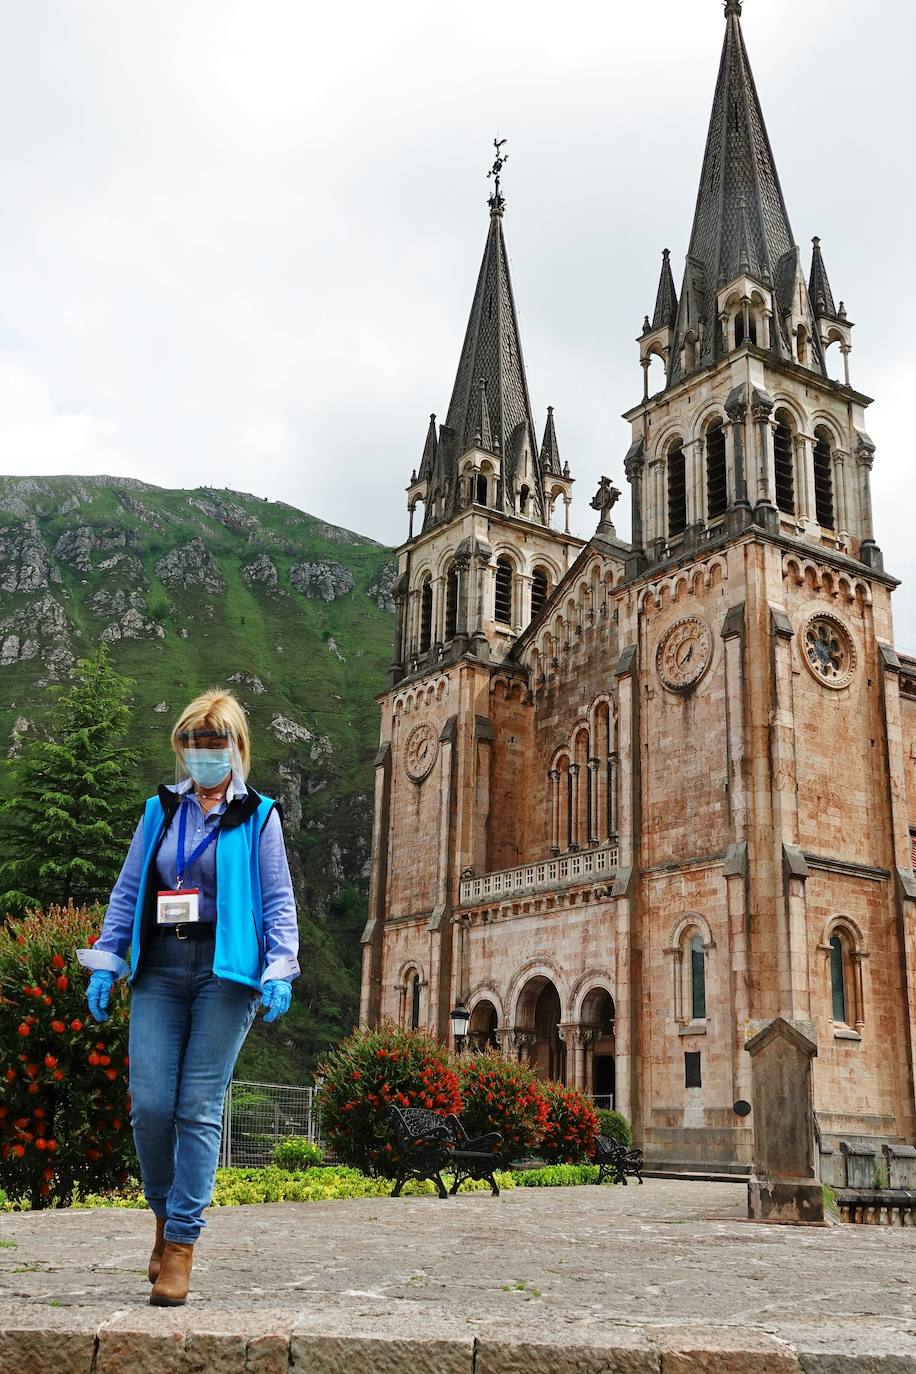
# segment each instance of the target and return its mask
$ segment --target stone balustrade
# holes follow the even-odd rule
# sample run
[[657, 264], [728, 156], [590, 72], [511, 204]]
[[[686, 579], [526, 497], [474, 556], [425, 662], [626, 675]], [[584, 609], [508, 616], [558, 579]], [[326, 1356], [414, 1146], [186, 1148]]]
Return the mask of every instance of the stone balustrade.
[[460, 906], [468, 906], [533, 893], [577, 883], [585, 883], [614, 876], [618, 865], [618, 845], [608, 845], [601, 848], [587, 849], [547, 860], [460, 880]]

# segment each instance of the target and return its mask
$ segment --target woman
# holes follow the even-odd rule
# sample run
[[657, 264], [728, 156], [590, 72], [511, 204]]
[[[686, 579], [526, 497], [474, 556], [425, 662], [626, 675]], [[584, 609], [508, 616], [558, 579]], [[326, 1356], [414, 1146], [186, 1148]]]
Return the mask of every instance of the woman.
[[186, 1302], [195, 1243], [205, 1224], [201, 1213], [211, 1200], [220, 1143], [222, 1103], [238, 1054], [261, 1004], [270, 1023], [290, 1008], [292, 980], [298, 975], [298, 924], [277, 803], [246, 786], [251, 748], [243, 709], [230, 693], [215, 689], [195, 699], [179, 718], [170, 736], [182, 780], [148, 800], [110, 900], [99, 940], [91, 949], [77, 951], [81, 963], [92, 971], [86, 997], [95, 1020], [106, 1021], [111, 988], [118, 977], [128, 975], [132, 988], [129, 1050], [133, 1132], [146, 1199], [156, 1217], [156, 1237], [149, 1264], [152, 1305], [177, 1306]]

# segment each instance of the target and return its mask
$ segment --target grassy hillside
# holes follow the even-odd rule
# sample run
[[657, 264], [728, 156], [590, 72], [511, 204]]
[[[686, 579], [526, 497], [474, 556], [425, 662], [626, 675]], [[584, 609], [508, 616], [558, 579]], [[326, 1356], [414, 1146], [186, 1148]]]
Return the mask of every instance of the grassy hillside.
[[248, 711], [253, 747], [252, 784], [282, 801], [300, 912], [303, 973], [293, 1011], [273, 1035], [252, 1034], [239, 1073], [299, 1082], [317, 1053], [353, 1023], [358, 988], [359, 932], [364, 921], [371, 819], [372, 758], [378, 743], [376, 698], [389, 662], [393, 620], [390, 588], [393, 566], [390, 550], [283, 504], [222, 490], [170, 491], [127, 479], [63, 478], [0, 478], [0, 751], [13, 754], [24, 733], [40, 727], [49, 685], [65, 676], [73, 659], [104, 638], [117, 668], [133, 680], [133, 742], [142, 754], [137, 800], [175, 773], [167, 736], [176, 713], [199, 691], [216, 684], [232, 686]]

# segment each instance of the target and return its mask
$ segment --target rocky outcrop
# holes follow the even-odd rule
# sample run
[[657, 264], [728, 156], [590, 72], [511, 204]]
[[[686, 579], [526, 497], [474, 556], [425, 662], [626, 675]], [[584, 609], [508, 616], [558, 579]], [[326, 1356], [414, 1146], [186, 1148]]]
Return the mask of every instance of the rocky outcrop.
[[297, 590], [307, 596], [321, 599], [329, 603], [347, 594], [354, 587], [354, 581], [351, 571], [341, 564], [329, 561], [317, 561], [294, 565], [290, 570], [289, 576], [290, 584]]
[[31, 728], [29, 720], [23, 716], [17, 716], [10, 732], [10, 745], [7, 752], [7, 758], [16, 758], [20, 754], [24, 737]]
[[87, 603], [88, 609], [95, 615], [101, 617], [118, 616], [129, 610], [142, 611], [146, 609], [146, 601], [141, 593], [134, 590], [101, 588], [90, 597]]
[[[54, 676], [69, 667], [73, 660], [69, 636], [70, 626], [63, 608], [49, 593], [27, 604], [0, 621], [0, 666], [8, 666], [13, 663], [42, 656], [44, 664]], [[42, 639], [51, 643], [42, 651]]]
[[393, 561], [383, 565], [367, 588], [367, 594], [381, 610], [393, 613], [395, 609], [393, 593], [393, 586], [398, 574], [397, 563]]
[[155, 621], [144, 618], [140, 610], [131, 606], [116, 623], [110, 625], [101, 633], [100, 638], [103, 642], [110, 643], [122, 640], [135, 640], [151, 638], [164, 639], [165, 631], [162, 625]]
[[31, 592], [49, 588], [49, 568], [47, 551], [44, 542], [34, 521], [27, 521], [21, 525], [0, 528], [0, 591], [11, 593], [20, 592]]
[[36, 658], [40, 652], [40, 645], [37, 640], [32, 639], [13, 633], [5, 634], [0, 628], [0, 666], [8, 666], [16, 662]]
[[136, 544], [137, 538], [133, 530], [114, 527], [102, 529], [83, 526], [64, 532], [58, 539], [53, 550], [54, 557], [86, 574], [93, 570], [92, 556], [94, 552], [110, 553]]
[[174, 590], [187, 590], [194, 587], [223, 587], [223, 579], [217, 564], [200, 538], [195, 538], [188, 543], [172, 550], [157, 561], [155, 567], [156, 573], [164, 585]]
[[262, 553], [252, 561], [245, 564], [241, 567], [242, 576], [249, 585], [260, 585], [273, 588], [278, 586], [278, 571], [267, 553]]
[[333, 749], [330, 739], [299, 724], [280, 714], [275, 714], [267, 727], [279, 742], [288, 744], [300, 742], [310, 744], [309, 757], [311, 762], [318, 762], [331, 756]]
[[261, 527], [256, 518], [235, 503], [227, 501], [219, 496], [208, 492], [205, 497], [195, 496], [188, 497], [188, 504], [200, 511], [210, 519], [236, 532], [243, 532], [250, 536], [261, 532]]
[[261, 695], [265, 693], [266, 689], [264, 684], [258, 676], [242, 672], [236, 672], [229, 676], [228, 682], [234, 685], [242, 685], [253, 695]]

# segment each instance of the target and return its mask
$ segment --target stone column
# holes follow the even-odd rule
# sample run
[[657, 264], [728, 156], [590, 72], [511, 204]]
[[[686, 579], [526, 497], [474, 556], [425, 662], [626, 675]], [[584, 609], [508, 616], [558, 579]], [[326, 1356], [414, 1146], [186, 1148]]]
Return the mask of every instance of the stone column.
[[593, 1091], [593, 1074], [594, 1052], [595, 1045], [599, 1036], [599, 1028], [591, 1026], [580, 1026], [577, 1035], [577, 1050], [581, 1055], [579, 1080], [577, 1085], [584, 1094], [591, 1095]]
[[560, 1023], [557, 1027], [557, 1031], [560, 1041], [566, 1046], [566, 1062], [565, 1087], [575, 1089], [580, 1087], [578, 1049], [575, 1023]]
[[779, 516], [773, 501], [775, 485], [775, 461], [772, 443], [772, 433], [770, 419], [774, 405], [772, 398], [765, 392], [755, 389], [751, 411], [757, 434], [757, 474], [754, 513], [754, 522], [769, 530], [777, 531]]
[[743, 1052], [744, 1028], [750, 1014], [749, 957], [747, 915], [747, 858], [748, 796], [746, 782], [746, 750], [744, 708], [744, 660], [745, 608], [742, 602], [729, 608], [722, 626], [724, 658], [726, 738], [730, 842], [724, 867], [728, 920], [732, 1049], [731, 1060], [733, 1101], [748, 1098], [750, 1093], [750, 1062]]
[[579, 778], [580, 768], [577, 763], [569, 763], [569, 774], [571, 779], [572, 795], [570, 826], [570, 850], [577, 850], [580, 846], [579, 807]]
[[516, 595], [518, 599], [518, 616], [517, 633], [523, 631], [530, 623], [532, 619], [531, 600], [533, 576], [528, 574], [516, 574]]
[[792, 1222], [798, 1224], [824, 1224], [823, 1191], [816, 1175], [816, 1154], [812, 1062], [817, 1053], [816, 1030], [810, 1021], [791, 1021], [778, 1017], [765, 1025], [745, 1043], [752, 1062], [752, 1093], [754, 1140], [753, 1174], [748, 1184], [748, 1215], [752, 1220]]
[[[793, 437], [795, 485], [795, 502], [798, 521], [806, 528], [812, 521], [812, 514], [811, 510], [813, 491], [809, 486], [808, 477], [807, 436], [796, 432]], [[813, 475], [813, 459], [812, 461], [812, 477]]]
[[598, 758], [590, 758], [587, 763], [588, 773], [588, 787], [589, 805], [587, 815], [588, 825], [587, 844], [592, 845], [597, 845], [599, 833], [599, 804], [598, 800], [599, 788], [599, 772], [600, 762]]
[[726, 401], [725, 409], [728, 417], [727, 436], [731, 442], [733, 477], [730, 489], [732, 503], [737, 513], [730, 521], [734, 529], [742, 526], [750, 520], [751, 504], [748, 495], [747, 457], [745, 440], [747, 411], [746, 388], [742, 385], [733, 389]]
[[560, 773], [558, 769], [552, 769], [548, 772], [550, 800], [550, 851], [554, 856], [560, 853], [559, 841], [559, 785]]
[[441, 646], [444, 641], [446, 602], [446, 592], [447, 580], [443, 576], [433, 579], [433, 613], [432, 640], [433, 644]]
[[512, 1029], [512, 1043], [519, 1062], [525, 1064], [529, 1062], [531, 1048], [537, 1038], [533, 1032], [520, 1029]]
[[644, 540], [643, 523], [644, 506], [643, 487], [643, 477], [645, 462], [641, 445], [635, 445], [625, 460], [624, 467], [625, 475], [631, 487], [631, 543], [636, 555], [641, 554]]
[[860, 558], [869, 567], [878, 571], [883, 571], [883, 557], [874, 539], [871, 492], [870, 482], [875, 452], [875, 447], [867, 435], [859, 433], [856, 452], [859, 498], [859, 505], [861, 513], [861, 542]]
[[498, 1051], [504, 1058], [511, 1059], [514, 1057], [513, 1036], [514, 1033], [510, 1028], [497, 1028], [495, 1033], [498, 1047]]
[[834, 489], [836, 497], [835, 522], [839, 541], [844, 545], [848, 544], [850, 527], [849, 494], [847, 490], [847, 459], [849, 455], [846, 451], [837, 449], [834, 453], [833, 472]]
[[474, 626], [472, 636], [475, 652], [484, 657], [489, 657], [489, 645], [483, 630], [485, 608], [491, 601], [491, 584], [495, 576], [495, 565], [491, 572], [490, 551], [478, 548], [472, 561], [474, 567], [476, 588], [474, 598]]
[[456, 637], [467, 637], [469, 632], [469, 575], [472, 562], [470, 554], [466, 552], [462, 552], [455, 555], [454, 564], [458, 577], [457, 600]]

